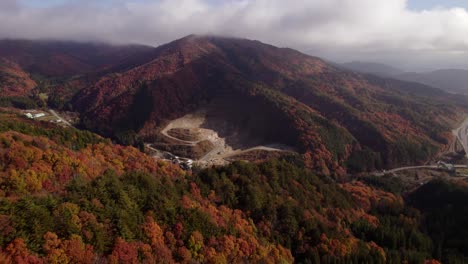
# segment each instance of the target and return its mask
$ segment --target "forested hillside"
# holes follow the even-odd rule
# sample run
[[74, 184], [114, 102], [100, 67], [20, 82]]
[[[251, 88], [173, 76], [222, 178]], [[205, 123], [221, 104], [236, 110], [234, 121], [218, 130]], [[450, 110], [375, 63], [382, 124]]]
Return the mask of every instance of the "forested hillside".
[[450, 129], [459, 121], [466, 109], [466, 98], [453, 96], [437, 89], [421, 85], [367, 76], [339, 69], [321, 60], [290, 49], [279, 48], [256, 41], [208, 36], [189, 36], [154, 49], [150, 61], [126, 70], [108, 74], [77, 92], [69, 103], [82, 114], [82, 126], [107, 136], [119, 139], [120, 135], [136, 134], [148, 141], [152, 140], [159, 129], [167, 122], [217, 102], [215, 113], [229, 113], [223, 117], [234, 127], [249, 131], [260, 131], [255, 126], [261, 122], [262, 133], [253, 136], [273, 139], [277, 142], [295, 147], [310, 160], [307, 165], [326, 175], [343, 174], [345, 170], [352, 172], [394, 167], [400, 165], [423, 163], [436, 155], [448, 143]]
[[350, 173], [423, 163], [435, 157], [449, 142], [451, 129], [460, 121], [467, 110], [466, 97], [453, 95], [427, 86], [364, 75], [341, 69], [322, 60], [287, 48], [279, 48], [253, 40], [208, 36], [191, 35], [156, 48], [135, 45], [117, 46], [102, 44], [49, 41], [0, 40], [0, 106], [9, 107], [32, 108], [46, 107], [79, 112], [81, 119], [80, 127], [126, 144], [144, 141], [153, 144], [161, 128], [170, 121], [199, 110], [213, 109], [208, 114], [220, 116], [236, 134], [238, 129], [244, 136], [286, 145], [296, 150], [306, 158], [306, 165], [321, 174], [341, 176]]
[[94, 134], [25, 119], [12, 113], [1, 112], [0, 121], [0, 263], [266, 263], [401, 263], [405, 261], [419, 264], [436, 258], [446, 263], [462, 263], [467, 260], [466, 244], [463, 240], [467, 231], [465, 221], [467, 185], [435, 182], [422, 187], [406, 201], [397, 190], [398, 182], [374, 180], [370, 181], [352, 181], [340, 184], [327, 177], [319, 177], [304, 165], [304, 159], [295, 155], [260, 163], [235, 162], [229, 166], [207, 169], [197, 172], [183, 171], [177, 166], [151, 158], [131, 147], [122, 147]]

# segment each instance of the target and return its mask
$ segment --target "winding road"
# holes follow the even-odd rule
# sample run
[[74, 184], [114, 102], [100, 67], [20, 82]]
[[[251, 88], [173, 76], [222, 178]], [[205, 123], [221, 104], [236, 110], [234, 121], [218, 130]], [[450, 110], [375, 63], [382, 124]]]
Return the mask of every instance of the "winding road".
[[452, 131], [453, 134], [460, 143], [465, 151], [467, 158], [468, 156], [468, 118], [466, 118], [460, 127]]
[[[392, 169], [384, 172], [375, 172], [374, 175], [379, 177], [381, 176], [385, 176], [383, 175], [393, 173], [410, 170], [427, 169], [439, 169], [440, 167], [436, 165], [424, 165], [422, 166], [409, 166]], [[468, 165], [454, 165], [455, 168], [458, 169], [464, 168], [468, 168]]]
[[[177, 119], [173, 120], [164, 127], [160, 132], [160, 134], [178, 143], [193, 146], [203, 141], [209, 140], [213, 144], [213, 148], [206, 153], [196, 161], [209, 163], [216, 161], [222, 164], [226, 163], [226, 158], [241, 154], [246, 152], [255, 150], [274, 151], [285, 151], [290, 149], [285, 146], [282, 146], [278, 144], [262, 145], [244, 149], [235, 149], [226, 143], [226, 138], [220, 136], [217, 131], [211, 129], [203, 128], [203, 125], [206, 121], [206, 112], [200, 111], [195, 113], [189, 114]], [[170, 134], [170, 129], [186, 129], [194, 131], [198, 134], [198, 140], [184, 140]]]
[[[456, 152], [456, 143], [459, 142], [462, 146], [468, 158], [468, 116], [460, 126], [452, 131], [455, 139], [448, 148], [448, 152]], [[389, 170], [381, 172], [374, 172], [373, 175], [380, 177], [386, 174], [390, 174], [410, 170], [415, 170], [430, 169], [434, 170], [436, 169], [440, 169], [440, 166], [436, 165], [424, 165], [420, 166], [408, 166], [396, 168]], [[468, 165], [462, 164], [456, 164], [458, 165], [453, 165], [455, 169], [459, 169], [468, 168]], [[468, 177], [468, 176], [460, 176], [463, 177]]]
[[67, 125], [68, 126], [72, 127], [72, 124], [67, 121], [57, 114], [54, 110], [50, 109], [49, 108], [49, 112], [53, 115], [59, 120], [63, 123]]

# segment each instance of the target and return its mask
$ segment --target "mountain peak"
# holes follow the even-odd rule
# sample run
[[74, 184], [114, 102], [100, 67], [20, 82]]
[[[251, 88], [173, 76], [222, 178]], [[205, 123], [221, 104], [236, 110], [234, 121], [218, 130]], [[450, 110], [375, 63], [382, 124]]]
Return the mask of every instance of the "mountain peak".
[[[423, 142], [435, 150], [445, 143], [444, 138], [433, 131], [449, 131], [448, 124], [462, 112], [455, 107], [440, 108], [418, 96], [402, 97], [401, 93], [413, 92], [427, 97], [427, 87], [343, 71], [321, 60], [290, 49], [281, 48], [251, 40], [216, 36], [190, 35], [157, 48], [150, 61], [117, 75], [105, 76], [95, 84], [80, 91], [71, 102], [90, 122], [87, 127], [106, 135], [113, 135], [130, 130], [149, 140], [160, 137], [161, 125], [199, 110], [214, 109], [206, 115], [215, 116], [229, 124], [220, 126], [219, 135], [229, 132], [226, 136], [247, 134], [246, 138], [260, 138], [271, 143], [287, 145], [309, 154], [316, 167], [328, 175], [327, 168], [335, 170], [356, 152], [368, 149], [373, 160], [355, 166], [371, 169], [381, 166], [391, 167], [409, 162], [418, 163], [432, 155], [418, 144], [405, 143], [410, 151], [417, 149], [423, 155], [417, 155], [411, 152], [406, 153], [403, 160], [390, 154], [399, 151], [401, 138], [405, 137], [408, 142]], [[426, 112], [445, 118], [434, 122]], [[436, 90], [434, 96], [448, 97], [446, 93]], [[403, 105], [410, 105], [401, 111]], [[421, 122], [411, 122], [414, 118]], [[232, 141], [239, 142], [241, 137]], [[115, 131], [123, 128], [127, 130]]]

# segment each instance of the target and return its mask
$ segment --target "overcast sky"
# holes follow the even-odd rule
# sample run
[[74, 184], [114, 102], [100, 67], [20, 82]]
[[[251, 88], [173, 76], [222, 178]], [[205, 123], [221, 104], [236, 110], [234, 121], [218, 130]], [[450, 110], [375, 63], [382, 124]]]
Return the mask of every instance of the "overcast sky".
[[468, 0], [201, 0], [0, 0], [0, 38], [28, 38], [37, 39], [46, 38], [85, 41], [94, 40], [118, 43], [140, 43], [155, 46], [191, 34], [216, 34], [257, 39], [267, 43], [295, 48], [310, 54], [341, 62], [354, 60], [382, 62], [410, 70], [441, 68], [468, 68]]

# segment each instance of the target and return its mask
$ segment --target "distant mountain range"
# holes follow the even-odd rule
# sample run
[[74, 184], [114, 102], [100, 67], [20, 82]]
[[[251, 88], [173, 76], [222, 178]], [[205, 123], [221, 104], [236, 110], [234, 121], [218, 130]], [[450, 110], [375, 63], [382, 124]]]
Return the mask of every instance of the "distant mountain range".
[[443, 69], [425, 72], [406, 72], [397, 68], [383, 64], [366, 62], [352, 62], [340, 64], [341, 66], [347, 69], [362, 73], [374, 74], [379, 76], [397, 79], [406, 81], [419, 83], [444, 90], [453, 93], [468, 94], [468, 70], [462, 69]]
[[388, 77], [400, 75], [405, 73], [404, 71], [397, 68], [385, 64], [368, 62], [364, 62], [354, 61], [355, 62], [350, 62], [341, 64], [342, 67], [358, 72], [374, 74], [385, 77]]

